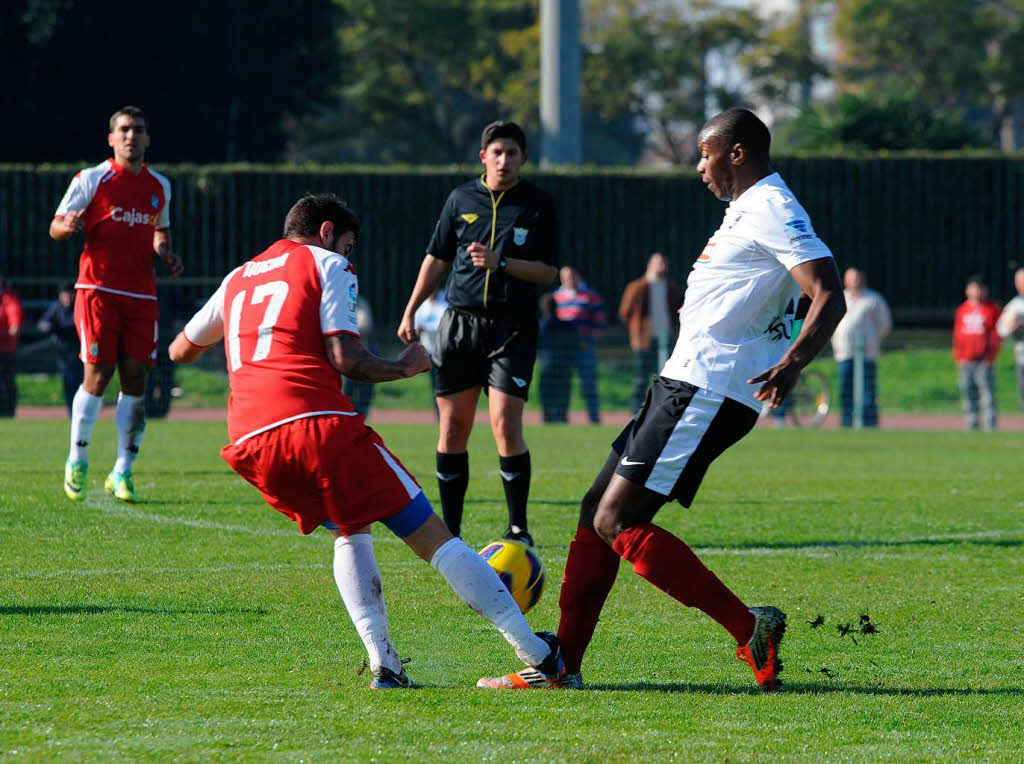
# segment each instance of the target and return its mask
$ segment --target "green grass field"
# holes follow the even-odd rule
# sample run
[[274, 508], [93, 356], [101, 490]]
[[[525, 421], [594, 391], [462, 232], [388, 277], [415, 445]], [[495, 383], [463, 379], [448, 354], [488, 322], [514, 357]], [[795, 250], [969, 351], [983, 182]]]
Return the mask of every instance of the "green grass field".
[[[98, 423], [92, 455], [92, 495], [81, 505], [65, 501], [61, 489], [66, 423], [12, 421], [0, 425], [0, 760], [152, 760], [643, 760], [1019, 760], [1024, 701], [1021, 625], [1024, 608], [1024, 499], [1021, 434], [788, 431], [758, 430], [715, 463], [693, 508], [666, 507], [659, 521], [685, 539], [747, 602], [780, 605], [790, 616], [783, 651], [785, 688], [775, 696], [756, 693], [749, 669], [734, 660], [727, 635], [701, 613], [683, 608], [623, 567], [584, 666], [585, 692], [490, 693], [472, 689], [477, 677], [517, 667], [512, 651], [488, 625], [459, 603], [438, 576], [381, 528], [377, 542], [395, 640], [421, 690], [373, 692], [358, 671], [364, 652], [332, 583], [330, 538], [320, 532], [304, 539], [218, 459], [224, 425], [151, 421], [135, 475], [142, 503], [119, 505], [98, 490], [115, 451], [112, 423]], [[537, 629], [556, 626], [559, 579], [581, 496], [615, 433], [599, 428], [533, 429], [532, 527], [548, 572], [548, 590], [529, 618]], [[505, 528], [496, 456], [488, 432], [475, 432], [466, 537], [478, 548]], [[379, 430], [416, 475], [432, 476], [434, 429], [427, 426], [387, 426]], [[865, 635], [856, 627], [863, 613], [879, 632]], [[437, 499], [433, 478], [425, 481], [429, 497]], [[836, 627], [855, 625], [844, 638]]]

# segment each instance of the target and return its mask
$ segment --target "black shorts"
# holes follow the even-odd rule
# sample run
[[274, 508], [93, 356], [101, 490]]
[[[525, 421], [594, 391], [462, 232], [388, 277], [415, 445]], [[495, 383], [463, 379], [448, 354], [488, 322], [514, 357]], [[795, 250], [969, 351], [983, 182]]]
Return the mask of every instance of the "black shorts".
[[689, 507], [709, 466], [722, 452], [745, 436], [755, 425], [760, 413], [746, 405], [687, 383], [659, 376], [652, 382], [643, 406], [613, 443], [612, 448], [620, 458], [615, 472], [630, 481], [677, 501], [685, 507]]
[[527, 399], [537, 350], [538, 324], [534, 317], [524, 320], [487, 316], [449, 307], [442, 316], [436, 335], [436, 351], [437, 369], [435, 391], [436, 396], [449, 395], [479, 386], [486, 388], [492, 387], [519, 398]]

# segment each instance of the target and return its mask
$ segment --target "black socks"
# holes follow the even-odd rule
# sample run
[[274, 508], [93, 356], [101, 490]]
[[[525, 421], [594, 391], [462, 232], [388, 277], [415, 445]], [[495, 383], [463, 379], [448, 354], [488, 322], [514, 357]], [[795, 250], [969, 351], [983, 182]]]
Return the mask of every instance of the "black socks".
[[465, 496], [469, 480], [469, 461], [467, 452], [450, 454], [437, 452], [436, 457], [436, 471], [442, 508], [442, 518], [453, 535], [460, 536]]

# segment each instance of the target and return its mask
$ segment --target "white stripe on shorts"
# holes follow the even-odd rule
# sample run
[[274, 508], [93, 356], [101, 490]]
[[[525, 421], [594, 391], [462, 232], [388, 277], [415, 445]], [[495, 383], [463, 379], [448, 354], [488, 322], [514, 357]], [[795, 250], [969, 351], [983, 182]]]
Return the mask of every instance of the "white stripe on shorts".
[[383, 449], [380, 445], [374, 444], [388, 465], [393, 471], [399, 479], [406, 490], [410, 499], [415, 498], [421, 491], [421, 489], [412, 478], [392, 457], [387, 450]]
[[669, 437], [656, 462], [645, 484], [646, 488], [666, 496], [670, 494], [692, 455], [696, 450], [725, 399], [722, 395], [699, 389], [692, 397]]

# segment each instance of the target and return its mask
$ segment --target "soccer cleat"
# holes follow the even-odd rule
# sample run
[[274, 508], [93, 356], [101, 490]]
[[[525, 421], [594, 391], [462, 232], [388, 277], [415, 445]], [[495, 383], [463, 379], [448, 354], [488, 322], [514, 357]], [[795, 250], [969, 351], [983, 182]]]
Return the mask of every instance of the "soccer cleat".
[[104, 484], [104, 489], [113, 496], [118, 499], [125, 502], [134, 502], [138, 500], [134, 488], [130, 472], [118, 473], [120, 472], [112, 471], [107, 477]]
[[783, 670], [783, 665], [778, 656], [778, 647], [785, 634], [786, 624], [786, 615], [776, 607], [750, 607], [750, 612], [756, 617], [753, 634], [747, 643], [736, 648], [737, 659], [748, 664], [753, 670], [758, 685], [765, 691], [773, 691], [782, 685], [777, 675]]
[[530, 533], [526, 530], [517, 526], [509, 526], [506, 530], [502, 539], [519, 541], [532, 548], [534, 546], [534, 542]]
[[88, 464], [84, 460], [74, 461], [68, 460], [65, 465], [64, 482], [64, 488], [66, 496], [70, 499], [75, 501], [79, 501], [85, 498], [87, 486]]
[[415, 687], [413, 680], [409, 677], [404, 668], [397, 674], [388, 668], [381, 666], [373, 672], [373, 679], [370, 686], [371, 689], [394, 689], [411, 688]]
[[481, 678], [475, 686], [485, 689], [582, 689], [581, 673], [568, 674], [557, 637], [549, 632], [539, 632], [536, 634], [551, 646], [551, 653], [541, 664], [499, 677], [491, 678]]

